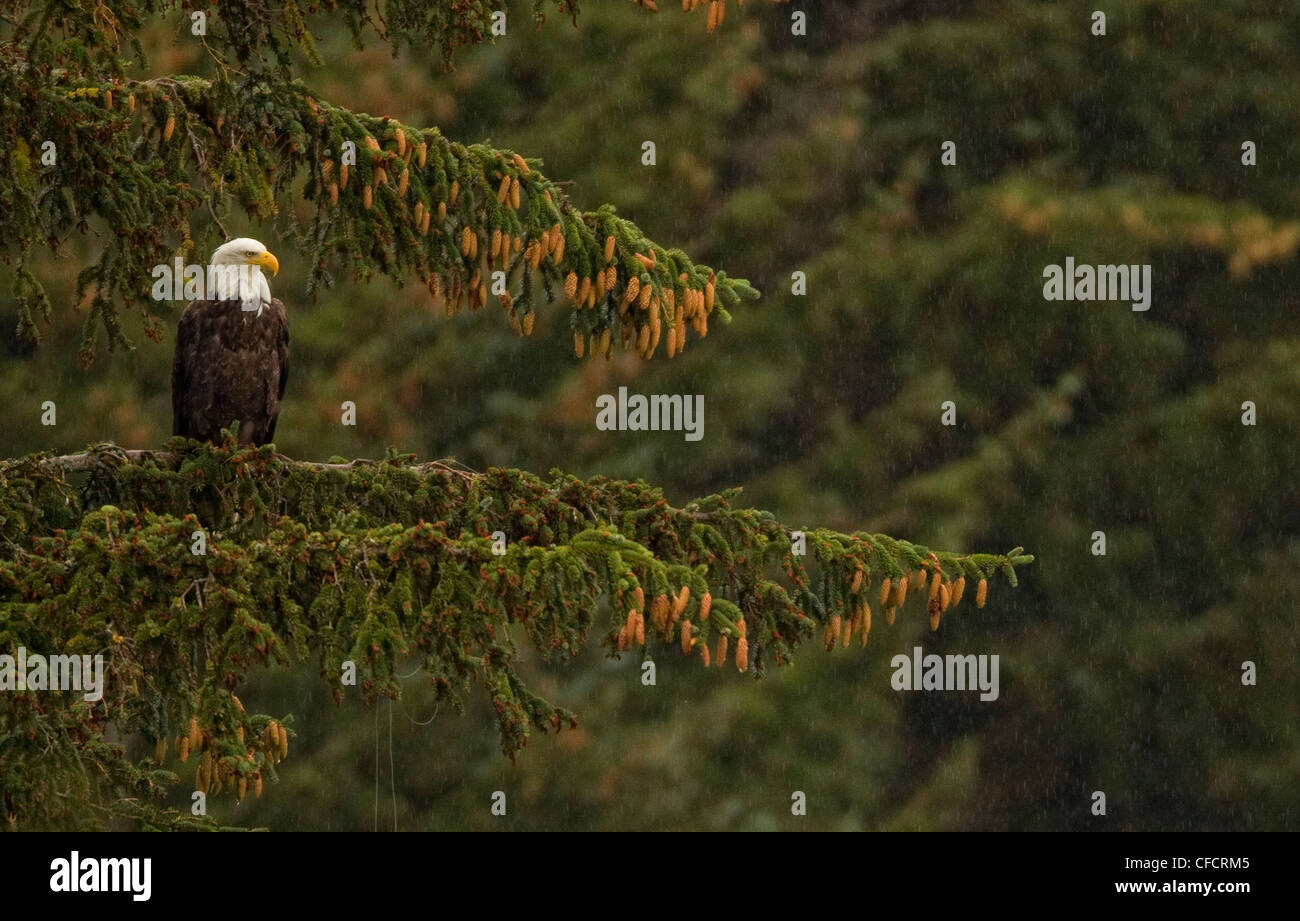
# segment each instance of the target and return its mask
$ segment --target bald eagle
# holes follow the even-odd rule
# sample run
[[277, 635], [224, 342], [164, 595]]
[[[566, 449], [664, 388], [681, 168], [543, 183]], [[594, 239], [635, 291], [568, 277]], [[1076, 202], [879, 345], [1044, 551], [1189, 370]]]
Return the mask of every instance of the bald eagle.
[[181, 316], [177, 334], [172, 375], [173, 434], [218, 443], [222, 429], [239, 420], [238, 442], [244, 444], [262, 445], [272, 441], [287, 379], [289, 338], [287, 315], [282, 301], [272, 298], [263, 268], [278, 274], [278, 261], [261, 242], [248, 238], [237, 238], [215, 249], [206, 277], [208, 299], [190, 302]]

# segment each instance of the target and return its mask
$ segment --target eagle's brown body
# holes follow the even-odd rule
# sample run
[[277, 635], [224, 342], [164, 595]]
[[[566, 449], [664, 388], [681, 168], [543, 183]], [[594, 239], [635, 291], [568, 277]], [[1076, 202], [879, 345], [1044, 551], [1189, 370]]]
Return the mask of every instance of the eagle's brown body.
[[275, 298], [260, 312], [243, 310], [239, 299], [193, 301], [187, 306], [179, 322], [172, 375], [173, 429], [175, 435], [219, 443], [222, 429], [239, 420], [239, 440], [241, 444], [263, 445], [272, 441], [287, 379], [289, 337], [287, 316], [283, 303]]

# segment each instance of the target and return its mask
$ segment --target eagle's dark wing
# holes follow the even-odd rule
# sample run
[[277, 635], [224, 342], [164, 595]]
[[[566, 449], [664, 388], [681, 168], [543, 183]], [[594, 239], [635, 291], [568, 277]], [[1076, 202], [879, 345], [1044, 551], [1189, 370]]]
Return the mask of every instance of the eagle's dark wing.
[[281, 302], [273, 299], [273, 308], [278, 307], [279, 316], [281, 321], [276, 346], [279, 379], [275, 414], [271, 417], [268, 428], [267, 441], [273, 440], [279, 412], [285, 391], [289, 369], [289, 334], [287, 318], [287, 314]]
[[286, 318], [278, 345], [279, 367], [279, 387], [278, 396], [282, 402], [285, 391], [289, 368], [289, 332]]
[[191, 379], [190, 370], [195, 359], [195, 346], [201, 310], [196, 310], [196, 305], [203, 302], [193, 302], [187, 306], [178, 325], [171, 380], [171, 391], [173, 414], [173, 434], [190, 437], [189, 415], [186, 410], [185, 399], [191, 388]]

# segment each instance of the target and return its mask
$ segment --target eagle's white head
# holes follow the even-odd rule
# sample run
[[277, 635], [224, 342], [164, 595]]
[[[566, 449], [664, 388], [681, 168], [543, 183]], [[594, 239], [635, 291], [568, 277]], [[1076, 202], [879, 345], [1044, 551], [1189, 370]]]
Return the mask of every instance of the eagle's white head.
[[261, 242], [250, 238], [236, 238], [217, 248], [212, 256], [209, 272], [209, 296], [218, 300], [239, 299], [244, 310], [261, 312], [271, 301], [270, 287], [262, 269], [269, 269], [274, 277], [278, 272], [278, 261]]

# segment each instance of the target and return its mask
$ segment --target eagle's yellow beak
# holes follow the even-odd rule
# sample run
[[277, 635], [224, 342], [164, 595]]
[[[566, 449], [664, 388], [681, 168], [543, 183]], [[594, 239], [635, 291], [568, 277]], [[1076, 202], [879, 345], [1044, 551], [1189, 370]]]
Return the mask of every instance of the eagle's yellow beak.
[[268, 251], [250, 260], [248, 264], [257, 265], [270, 270], [273, 276], [277, 275], [279, 267], [278, 261], [274, 255]]

